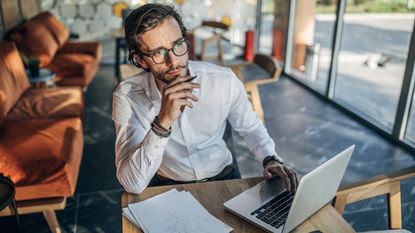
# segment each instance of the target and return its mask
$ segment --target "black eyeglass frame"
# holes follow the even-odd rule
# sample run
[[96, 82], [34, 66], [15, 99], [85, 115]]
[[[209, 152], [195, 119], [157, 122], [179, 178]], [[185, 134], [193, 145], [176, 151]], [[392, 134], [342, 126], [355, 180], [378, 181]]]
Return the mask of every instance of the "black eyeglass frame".
[[[142, 56], [145, 56], [150, 57], [155, 64], [163, 64], [167, 61], [168, 57], [169, 56], [165, 56], [163, 61], [161, 62], [156, 62], [154, 58], [154, 55], [161, 50], [163, 50], [167, 51], [166, 55], [167, 53], [168, 55], [171, 50], [173, 54], [178, 57], [184, 56], [189, 51], [190, 47], [190, 43], [188, 39], [189, 38], [183, 37], [179, 39], [178, 39], [171, 48], [162, 48], [151, 53], [145, 53], [139, 50], [138, 49], [138, 54]], [[177, 44], [181, 43], [184, 42], [185, 42], [187, 47], [185, 52], [183, 54], [179, 55], [175, 53], [174, 49]]]

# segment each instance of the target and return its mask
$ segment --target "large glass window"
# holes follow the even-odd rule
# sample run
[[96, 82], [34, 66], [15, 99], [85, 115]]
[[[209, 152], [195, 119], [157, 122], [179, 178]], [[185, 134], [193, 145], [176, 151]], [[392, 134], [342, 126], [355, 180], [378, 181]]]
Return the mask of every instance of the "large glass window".
[[[400, 93], [414, 20], [414, 13], [398, 14], [390, 12], [394, 9], [387, 8], [383, 2], [377, 1], [374, 6], [362, 4], [367, 1], [347, 1], [340, 50], [338, 58], [337, 75], [334, 100], [344, 103], [350, 107], [380, 123], [388, 129], [392, 130], [396, 113], [398, 100]], [[366, 13], [371, 11], [371, 6], [376, 13]], [[378, 13], [383, 10], [387, 11], [387, 13]]]
[[329, 70], [331, 61], [332, 45], [335, 19], [336, 7], [335, 1], [319, 1], [299, 0], [297, 3], [296, 8], [294, 32], [293, 41], [292, 60], [291, 66], [295, 76], [299, 78], [322, 93], [325, 92], [329, 75]]
[[269, 56], [272, 52], [273, 34], [274, 17], [275, 3], [273, 0], [263, 0], [262, 2], [261, 17], [261, 26], [259, 40], [259, 52], [265, 54], [269, 54]]
[[[411, 106], [412, 106], [410, 111], [408, 123], [406, 131], [406, 138], [412, 142], [415, 146], [415, 94], [412, 98], [412, 101]], [[415, 77], [411, 77], [414, 78], [415, 78]]]

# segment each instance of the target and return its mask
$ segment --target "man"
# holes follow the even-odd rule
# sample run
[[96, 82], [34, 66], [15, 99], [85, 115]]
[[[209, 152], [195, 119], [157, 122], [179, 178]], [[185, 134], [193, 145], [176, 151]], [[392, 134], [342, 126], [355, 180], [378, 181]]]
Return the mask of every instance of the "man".
[[222, 138], [223, 136], [227, 119], [234, 129], [240, 133], [259, 162], [263, 164], [265, 178], [270, 179], [275, 176], [282, 177], [287, 188], [295, 191], [298, 181], [294, 170], [286, 166], [276, 154], [274, 142], [269, 136], [265, 128], [251, 107], [242, 84], [230, 69], [203, 62], [188, 61], [189, 42], [187, 32], [180, 15], [170, 6], [157, 4], [148, 4], [140, 7], [130, 13], [125, 22], [125, 33], [128, 44], [130, 62], [146, 71], [128, 79], [120, 84], [113, 94], [113, 118], [116, 130], [116, 159], [117, 177], [127, 192], [140, 193], [148, 186], [239, 178], [238, 174], [232, 166], [232, 156]]

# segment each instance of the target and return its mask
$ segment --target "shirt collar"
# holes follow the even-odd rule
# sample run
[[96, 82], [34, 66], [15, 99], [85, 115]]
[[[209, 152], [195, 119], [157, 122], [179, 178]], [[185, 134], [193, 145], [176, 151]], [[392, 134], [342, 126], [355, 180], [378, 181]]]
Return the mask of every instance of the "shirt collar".
[[161, 94], [158, 89], [155, 79], [155, 78], [151, 72], [150, 73], [149, 83], [150, 89], [150, 96], [153, 101], [156, 100], [162, 99], [161, 98]]

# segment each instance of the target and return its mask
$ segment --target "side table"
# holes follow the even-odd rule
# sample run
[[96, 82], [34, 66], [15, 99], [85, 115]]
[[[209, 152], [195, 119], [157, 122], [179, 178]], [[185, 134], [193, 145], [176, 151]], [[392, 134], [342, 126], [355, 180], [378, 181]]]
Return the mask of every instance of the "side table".
[[54, 80], [56, 76], [56, 74], [51, 71], [47, 69], [40, 69], [39, 72], [39, 76], [35, 77], [32, 77], [29, 72], [30, 71], [26, 71], [29, 81], [31, 84], [33, 88], [46, 88], [55, 86], [55, 84]]

